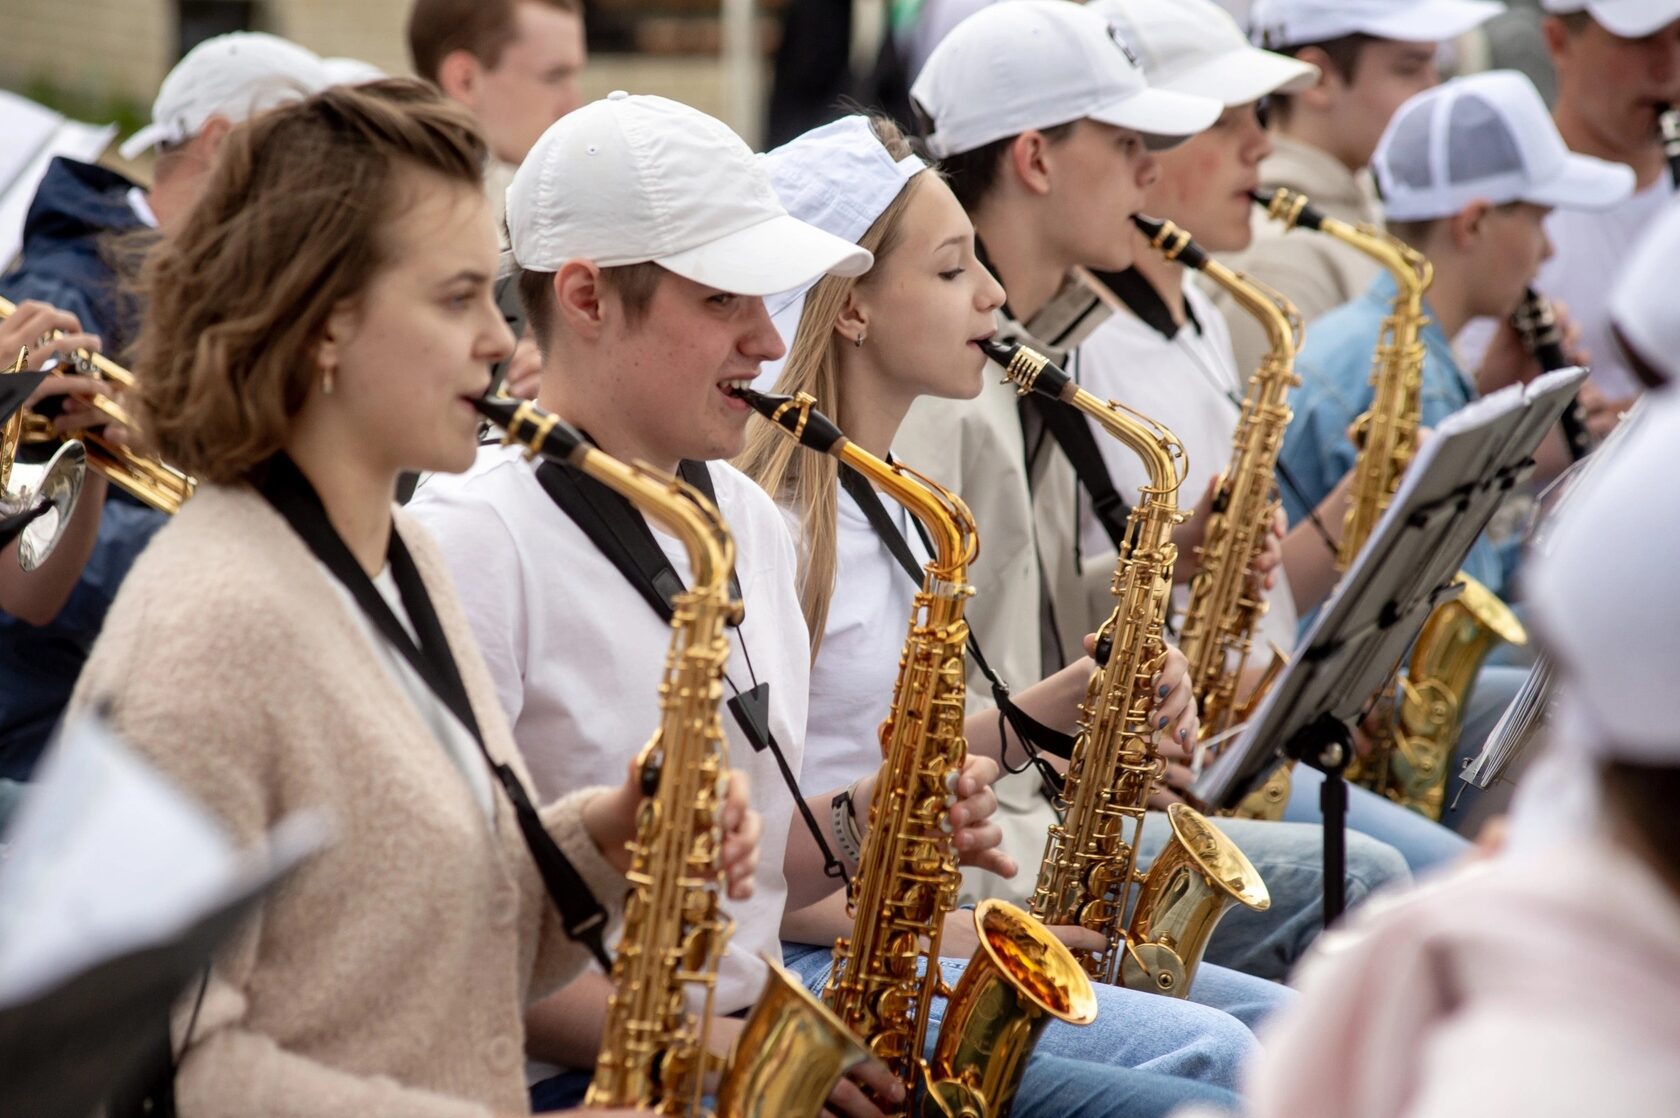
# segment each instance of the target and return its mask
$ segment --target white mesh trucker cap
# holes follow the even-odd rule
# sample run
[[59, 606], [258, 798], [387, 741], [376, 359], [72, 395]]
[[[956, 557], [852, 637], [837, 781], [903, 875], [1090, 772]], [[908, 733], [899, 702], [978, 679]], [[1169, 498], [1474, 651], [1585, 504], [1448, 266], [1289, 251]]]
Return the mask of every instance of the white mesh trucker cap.
[[1410, 98], [1394, 113], [1371, 159], [1387, 218], [1396, 222], [1448, 217], [1477, 199], [1496, 205], [1520, 201], [1546, 206], [1591, 210], [1612, 206], [1632, 194], [1635, 176], [1628, 166], [1569, 152], [1530, 79], [1516, 71], [1502, 70], [1456, 78]]
[[1013, 0], [983, 8], [957, 25], [932, 52], [911, 90], [911, 98], [933, 122], [928, 149], [939, 158], [973, 150], [1000, 139], [1087, 118], [1140, 132], [1152, 148], [1167, 148], [1210, 126], [1223, 110], [1214, 100], [1149, 87], [1132, 47], [1100, 14], [1071, 0]]
[[1233, 17], [1212, 0], [1095, 0], [1088, 6], [1118, 29], [1136, 52], [1151, 88], [1215, 98], [1226, 106], [1246, 105], [1272, 93], [1297, 93], [1313, 85], [1319, 73], [1317, 66], [1252, 46]]
[[603, 267], [652, 262], [695, 282], [739, 295], [764, 296], [796, 287], [824, 274], [856, 275], [868, 270], [874, 258], [867, 250], [790, 216], [773, 191], [767, 173], [745, 143], [721, 121], [667, 98], [614, 92], [559, 119], [544, 132], [520, 167], [507, 191], [507, 220], [514, 257], [522, 268], [553, 272], [569, 259], [586, 258]]
[[133, 159], [152, 147], [182, 143], [197, 134], [211, 117], [220, 116], [237, 125], [265, 110], [287, 102], [302, 99], [331, 85], [333, 80], [319, 57], [305, 48], [273, 35], [255, 32], [235, 32], [207, 39], [188, 52], [164, 78], [153, 106], [151, 123], [137, 131], [118, 149], [124, 158]]
[[1490, 0], [1255, 0], [1249, 12], [1250, 38], [1259, 46], [1278, 49], [1326, 41], [1358, 33], [1381, 39], [1411, 42], [1433, 42], [1457, 38], [1504, 10], [1504, 5]]

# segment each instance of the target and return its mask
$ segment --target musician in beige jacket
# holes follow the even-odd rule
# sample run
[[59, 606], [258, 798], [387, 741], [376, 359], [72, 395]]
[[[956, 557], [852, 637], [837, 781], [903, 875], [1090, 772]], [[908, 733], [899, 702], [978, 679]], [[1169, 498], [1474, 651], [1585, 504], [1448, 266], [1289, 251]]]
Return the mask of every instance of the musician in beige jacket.
[[[589, 953], [565, 934], [534, 858], [571, 865], [574, 879], [555, 900], [618, 911], [639, 793], [634, 787], [582, 789], [544, 808], [525, 834], [512, 806], [529, 782], [444, 567], [425, 533], [390, 503], [399, 470], [459, 470], [473, 460], [477, 421], [469, 399], [486, 390], [489, 366], [513, 344], [491, 297], [497, 242], [479, 181], [485, 147], [465, 114], [419, 83], [403, 80], [323, 93], [233, 132], [205, 196], [184, 228], [149, 261], [139, 365], [145, 430], [165, 455], [199, 478], [199, 490], [133, 567], [80, 680], [74, 705], [102, 708], [135, 749], [217, 814], [238, 846], [260, 846], [276, 821], [303, 808], [327, 812], [339, 839], [266, 902], [175, 1017], [176, 1101], [182, 1117], [488, 1118], [529, 1113], [523, 1074], [523, 1008], [588, 966]], [[757, 823], [732, 780], [723, 856], [733, 892], [750, 889]]]
[[[1439, 44], [1469, 31], [1500, 11], [1502, 5], [1481, 0], [1256, 0], [1250, 11], [1250, 37], [1256, 44], [1315, 65], [1321, 74], [1310, 89], [1267, 98], [1273, 152], [1260, 166], [1260, 186], [1304, 193], [1323, 213], [1347, 222], [1382, 225], [1382, 211], [1366, 169], [1385, 126], [1402, 101], [1439, 81], [1435, 60]], [[1249, 249], [1223, 257], [1225, 262], [1281, 290], [1296, 306], [1305, 322], [1358, 296], [1377, 275], [1378, 266], [1354, 248], [1306, 231], [1287, 231], [1256, 209], [1252, 217], [1255, 239]], [[1263, 331], [1221, 291], [1212, 296], [1229, 321], [1237, 367], [1246, 375], [1257, 367], [1268, 346]]]

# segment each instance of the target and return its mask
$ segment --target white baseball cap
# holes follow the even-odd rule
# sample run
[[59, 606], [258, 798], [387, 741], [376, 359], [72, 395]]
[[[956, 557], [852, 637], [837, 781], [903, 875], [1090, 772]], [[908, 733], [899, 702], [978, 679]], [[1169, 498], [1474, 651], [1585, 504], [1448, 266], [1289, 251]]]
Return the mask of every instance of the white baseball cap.
[[1626, 199], [1634, 189], [1634, 173], [1628, 166], [1569, 152], [1532, 81], [1517, 71], [1500, 70], [1459, 77], [1411, 97], [1395, 112], [1377, 145], [1371, 164], [1382, 196], [1385, 216], [1394, 222], [1446, 218], [1478, 199], [1494, 205], [1523, 201], [1545, 206], [1590, 210], [1606, 208]]
[[1612, 323], [1639, 358], [1674, 382], [1680, 383], [1680, 305], [1674, 298], [1675, 259], [1680, 259], [1680, 203], [1673, 204], [1641, 235], [1611, 293], [1607, 310]]
[[789, 215], [777, 198], [764, 169], [745, 143], [721, 122], [693, 108], [665, 98], [616, 92], [560, 118], [543, 133], [520, 167], [507, 191], [507, 221], [514, 255], [523, 269], [553, 272], [570, 259], [588, 259], [603, 267], [652, 262], [695, 282], [739, 295], [763, 296], [793, 288], [824, 274], [857, 275], [871, 267], [871, 253]]
[[319, 57], [304, 47], [267, 33], [237, 32], [206, 39], [187, 53], [164, 78], [153, 106], [151, 123], [137, 131], [119, 149], [123, 157], [132, 160], [150, 148], [181, 143], [195, 136], [211, 118], [219, 116], [235, 124], [244, 122], [261, 111], [304, 98], [333, 84]]
[[1375, 38], [1408, 42], [1434, 42], [1456, 38], [1505, 10], [1503, 4], [1489, 0], [1255, 0], [1249, 12], [1250, 37], [1257, 45], [1278, 49], [1323, 42], [1355, 34], [1365, 34]]
[[373, 64], [360, 59], [349, 57], [328, 57], [321, 60], [329, 84], [335, 86], [354, 86], [382, 80], [388, 77], [387, 73]]
[[1680, 764], [1680, 688], [1674, 685], [1674, 666], [1680, 662], [1680, 594], [1673, 578], [1673, 557], [1680, 553], [1680, 488], [1672, 483], [1680, 473], [1680, 394], [1668, 390], [1646, 394], [1635, 428], [1594, 454], [1611, 455], [1580, 480], [1579, 500], [1573, 495], [1546, 532], [1547, 546], [1525, 566], [1525, 590], [1537, 632], [1546, 639], [1572, 713], [1572, 732], [1558, 743], [1596, 757], [1657, 764]]
[[[775, 191], [791, 215], [850, 242], [858, 242], [927, 164], [915, 154], [895, 159], [879, 140], [867, 116], [851, 115], [809, 131], [760, 157]], [[805, 298], [820, 276], [766, 299], [766, 306], [786, 346], [791, 350], [803, 312]], [[764, 363], [755, 387], [773, 387], [786, 357]]]
[[1542, 8], [1550, 14], [1566, 14], [1585, 11], [1599, 24], [1614, 35], [1624, 38], [1644, 38], [1680, 18], [1680, 0], [1542, 0]]
[[1087, 119], [1139, 131], [1153, 149], [1169, 147], [1213, 124], [1224, 107], [1211, 99], [1150, 88], [1132, 49], [1100, 14], [1070, 0], [1014, 0], [985, 7], [957, 25], [933, 51], [911, 89], [911, 99], [931, 120], [928, 148], [937, 158], [962, 153], [1023, 132]]
[[1151, 88], [1212, 97], [1227, 106], [1245, 105], [1273, 93], [1296, 93], [1313, 86], [1320, 71], [1315, 65], [1252, 46], [1233, 17], [1212, 0], [1095, 0], [1088, 7], [1119, 29], [1138, 55]]

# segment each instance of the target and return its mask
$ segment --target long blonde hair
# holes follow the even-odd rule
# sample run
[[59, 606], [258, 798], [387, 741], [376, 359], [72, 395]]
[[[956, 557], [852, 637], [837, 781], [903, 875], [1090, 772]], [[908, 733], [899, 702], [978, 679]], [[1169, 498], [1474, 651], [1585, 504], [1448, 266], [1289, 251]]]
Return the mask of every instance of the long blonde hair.
[[[831, 456], [813, 454], [766, 423], [753, 423], [744, 450], [734, 463], [777, 501], [798, 511], [802, 528], [800, 555], [800, 600], [809, 631], [813, 661], [819, 650], [834, 589], [837, 561], [838, 464]], [[816, 399], [816, 407], [845, 429], [846, 417], [841, 413], [839, 383], [841, 338], [833, 328], [851, 293], [875, 271], [860, 277], [824, 276], [807, 294], [797, 331], [774, 392], [788, 394], [807, 393]], [[895, 248], [913, 188], [930, 170], [915, 174], [857, 242], [876, 256], [876, 265]], [[877, 137], [895, 160], [912, 154], [911, 146], [897, 126], [885, 117], [873, 116], [870, 123]]]

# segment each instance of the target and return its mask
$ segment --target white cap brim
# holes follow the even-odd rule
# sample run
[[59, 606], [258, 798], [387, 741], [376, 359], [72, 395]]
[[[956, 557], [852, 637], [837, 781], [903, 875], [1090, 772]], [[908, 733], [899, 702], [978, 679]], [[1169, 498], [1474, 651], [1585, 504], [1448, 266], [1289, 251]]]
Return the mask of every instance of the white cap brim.
[[1132, 129], [1142, 134], [1150, 150], [1161, 150], [1172, 147], [1211, 126], [1223, 112], [1224, 105], [1211, 97], [1199, 96], [1157, 88], [1144, 88], [1086, 114], [1088, 118], [1105, 124]]
[[119, 146], [119, 153], [124, 159], [132, 160], [137, 158], [152, 147], [176, 141], [173, 130], [162, 125], [152, 123], [141, 128]]
[[1247, 48], [1232, 50], [1201, 63], [1152, 88], [1212, 98], [1227, 106], [1245, 105], [1275, 93], [1300, 93], [1313, 86], [1318, 78], [1318, 67], [1292, 57], [1263, 50]]
[[784, 214], [725, 235], [700, 246], [653, 260], [664, 268], [697, 283], [723, 291], [744, 296], [767, 296], [802, 286], [824, 275], [856, 276], [865, 273], [874, 263], [870, 251], [789, 215]]
[[1453, 39], [1474, 29], [1506, 9], [1504, 5], [1493, 0], [1423, 0], [1423, 2], [1400, 5], [1390, 14], [1372, 17], [1360, 16], [1358, 30], [1373, 37], [1408, 42], [1427, 42]]
[[1657, 0], [1657, 2], [1633, 3], [1603, 3], [1585, 5], [1594, 20], [1617, 37], [1635, 39], [1647, 37], [1680, 18], [1680, 0]]
[[1590, 211], [1606, 209], [1623, 201], [1631, 195], [1635, 186], [1635, 173], [1628, 166], [1570, 152], [1560, 173], [1547, 181], [1529, 188], [1522, 196], [1522, 200], [1538, 205]]

